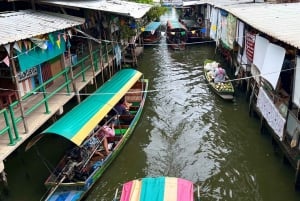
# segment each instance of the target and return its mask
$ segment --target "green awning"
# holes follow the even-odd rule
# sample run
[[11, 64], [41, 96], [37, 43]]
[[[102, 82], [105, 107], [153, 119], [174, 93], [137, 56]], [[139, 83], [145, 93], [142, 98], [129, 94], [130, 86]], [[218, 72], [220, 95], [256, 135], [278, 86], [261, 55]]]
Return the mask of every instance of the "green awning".
[[113, 107], [139, 79], [142, 75], [142, 73], [136, 70], [132, 69], [123, 69], [115, 74], [111, 79], [106, 82], [97, 90], [87, 98], [57, 121], [33, 139], [32, 143], [28, 144], [27, 149], [29, 148], [42, 137], [46, 135], [53, 134], [59, 135], [73, 142], [77, 145], [80, 146], [85, 139], [96, 126], [107, 114]]

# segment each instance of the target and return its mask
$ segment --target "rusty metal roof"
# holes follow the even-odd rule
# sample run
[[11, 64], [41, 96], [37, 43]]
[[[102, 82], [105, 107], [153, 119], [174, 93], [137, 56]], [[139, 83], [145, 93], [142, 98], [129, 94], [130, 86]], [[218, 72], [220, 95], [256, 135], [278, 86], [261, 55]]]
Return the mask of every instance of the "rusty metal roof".
[[72, 8], [83, 8], [87, 9], [103, 11], [113, 13], [138, 19], [142, 18], [150, 9], [153, 5], [147, 4], [137, 3], [133, 2], [117, 0], [79, 0], [75, 1], [65, 0], [41, 0], [39, 3], [51, 5], [55, 5], [65, 7]]
[[84, 19], [76, 17], [63, 14], [53, 13], [41, 11], [28, 10], [19, 11], [7, 12], [0, 13], [0, 45], [4, 45], [13, 42], [25, 39], [52, 32], [65, 29], [79, 25], [84, 24]]

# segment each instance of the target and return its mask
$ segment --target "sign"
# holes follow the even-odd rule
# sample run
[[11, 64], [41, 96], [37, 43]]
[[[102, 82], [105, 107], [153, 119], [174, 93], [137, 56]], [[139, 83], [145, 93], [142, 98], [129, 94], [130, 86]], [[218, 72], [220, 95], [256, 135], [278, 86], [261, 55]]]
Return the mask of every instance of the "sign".
[[254, 50], [255, 42], [255, 36], [256, 38], [255, 34], [253, 34], [249, 32], [247, 32], [246, 35], [246, 54], [248, 61], [252, 63], [253, 61]]
[[35, 67], [28, 69], [27, 70], [23, 72], [19, 72], [18, 75], [18, 80], [21, 81], [27, 79], [36, 75], [37, 75], [37, 68]]

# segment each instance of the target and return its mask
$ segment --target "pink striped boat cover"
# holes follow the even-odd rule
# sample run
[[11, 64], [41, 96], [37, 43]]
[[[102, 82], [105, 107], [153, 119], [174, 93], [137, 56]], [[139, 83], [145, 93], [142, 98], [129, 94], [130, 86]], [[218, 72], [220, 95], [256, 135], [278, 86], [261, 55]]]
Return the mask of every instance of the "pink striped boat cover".
[[194, 195], [193, 182], [188, 180], [179, 178], [171, 177], [156, 177], [154, 178], [144, 178], [130, 181], [124, 184], [123, 183], [123, 187], [121, 196], [120, 201], [194, 201]]

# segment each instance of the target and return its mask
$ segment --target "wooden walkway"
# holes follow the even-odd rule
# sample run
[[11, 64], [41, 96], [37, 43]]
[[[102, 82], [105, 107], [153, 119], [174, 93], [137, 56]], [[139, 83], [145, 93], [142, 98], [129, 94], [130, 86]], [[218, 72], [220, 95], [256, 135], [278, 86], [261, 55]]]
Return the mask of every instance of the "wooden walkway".
[[130, 65], [131, 66], [137, 66], [138, 58], [140, 56], [141, 56], [144, 50], [144, 47], [142, 46], [139, 46], [135, 47], [134, 51], [128, 54], [125, 54], [124, 58], [122, 60], [123, 63], [126, 64]]
[[[27, 124], [27, 132], [25, 132], [25, 128], [23, 123], [21, 122], [17, 125], [17, 129], [19, 133], [19, 139], [15, 145], [9, 145], [10, 141], [7, 132], [0, 136], [0, 168], [2, 164], [4, 166], [3, 161], [22, 144], [30, 137], [44, 124], [57, 114], [58, 114], [65, 104], [69, 102], [76, 94], [72, 87], [70, 87], [71, 92], [72, 93], [68, 94], [65, 88], [49, 99], [48, 109], [49, 107], [50, 112], [48, 113], [45, 112], [45, 105], [43, 104], [34, 111], [29, 115], [25, 117]], [[94, 74], [91, 69], [85, 73], [85, 81], [82, 81], [82, 77], [80, 76], [74, 81], [77, 91], [81, 91], [83, 89], [88, 85], [92, 83], [94, 84], [94, 77], [97, 77], [97, 75], [101, 74], [102, 70], [109, 68], [113, 69], [113, 57], [110, 57], [107, 63], [104, 63], [102, 69], [101, 68]], [[22, 106], [25, 111], [35, 105], [43, 99], [43, 93], [38, 93], [32, 95], [26, 102], [22, 102]], [[59, 79], [55, 82], [50, 87], [46, 89], [48, 92], [52, 92], [56, 90], [64, 81], [61, 77], [60, 81]], [[14, 108], [14, 112], [16, 113], [16, 116], [21, 116], [20, 106]], [[4, 117], [0, 117], [0, 122], [1, 128], [5, 124]]]

